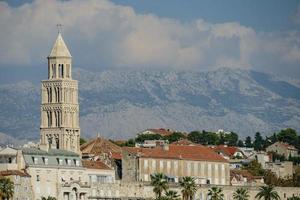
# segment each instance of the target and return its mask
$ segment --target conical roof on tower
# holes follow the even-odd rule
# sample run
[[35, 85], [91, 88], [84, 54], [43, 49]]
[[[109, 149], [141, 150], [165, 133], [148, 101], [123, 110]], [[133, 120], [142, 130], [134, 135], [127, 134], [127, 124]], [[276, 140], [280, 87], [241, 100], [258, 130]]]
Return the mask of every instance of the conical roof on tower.
[[57, 38], [54, 44], [50, 54], [48, 57], [50, 58], [55, 57], [71, 57], [71, 55], [62, 37], [60, 33], [59, 33]]

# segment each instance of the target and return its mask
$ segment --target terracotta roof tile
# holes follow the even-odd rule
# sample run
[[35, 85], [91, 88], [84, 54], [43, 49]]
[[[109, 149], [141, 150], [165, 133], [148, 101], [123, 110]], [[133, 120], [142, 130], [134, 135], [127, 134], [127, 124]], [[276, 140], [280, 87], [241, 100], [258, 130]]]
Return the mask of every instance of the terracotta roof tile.
[[142, 157], [149, 158], [157, 158], [174, 159], [195, 160], [215, 161], [218, 162], [229, 162], [221, 156], [219, 155], [209, 148], [202, 145], [191, 146], [185, 145], [171, 145], [173, 144], [169, 145], [169, 150], [165, 150], [161, 147], [153, 148], [147, 148], [127, 147], [123, 147], [122, 149], [129, 152], [133, 153], [138, 154]]
[[7, 170], [3, 171], [0, 171], [0, 176], [8, 176], [15, 175], [23, 177], [31, 177], [28, 173], [23, 171], [17, 170]]
[[187, 139], [182, 139], [178, 141], [176, 141], [170, 144], [177, 145], [198, 145], [194, 143]]
[[112, 170], [111, 168], [102, 162], [100, 161], [84, 160], [82, 160], [82, 163], [83, 167], [93, 169], [99, 169], [108, 170]]
[[235, 177], [239, 180], [243, 177], [247, 178], [248, 181], [257, 179], [261, 179], [263, 177], [261, 176], [253, 176], [250, 172], [246, 170], [242, 170], [234, 169], [235, 170], [230, 170], [230, 174], [231, 180], [234, 176]]
[[161, 129], [147, 129], [147, 131], [150, 131], [156, 134], [158, 134], [162, 136], [168, 136], [172, 134], [173, 132], [163, 128], [159, 128]]
[[80, 147], [82, 154], [88, 154], [99, 155], [103, 153], [109, 154], [112, 153], [117, 153], [121, 154], [121, 147], [111, 142], [110, 141], [100, 137], [98, 137], [84, 144]]
[[220, 145], [213, 148], [216, 152], [217, 152], [221, 151], [227, 155], [229, 156], [233, 156], [239, 149], [237, 147], [229, 146]]

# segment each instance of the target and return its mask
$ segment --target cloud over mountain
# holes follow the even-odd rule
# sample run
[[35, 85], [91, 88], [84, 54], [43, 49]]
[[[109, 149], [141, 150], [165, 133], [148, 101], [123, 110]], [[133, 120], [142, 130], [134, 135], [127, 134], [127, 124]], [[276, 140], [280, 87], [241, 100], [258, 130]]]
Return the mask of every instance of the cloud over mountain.
[[139, 14], [132, 7], [117, 5], [109, 1], [88, 0], [82, 1], [78, 0], [70, 1], [48, 1], [37, 0], [15, 8], [4, 2], [0, 2], [0, 23], [1, 27], [0, 48], [0, 67], [8, 65], [21, 66], [41, 65], [44, 61], [49, 52], [56, 35], [55, 23], [63, 23], [63, 34], [74, 58], [74, 63], [83, 68], [97, 69], [102, 68], [139, 68], [190, 69], [212, 69], [225, 66], [233, 68], [252, 68], [260, 70], [291, 74], [299, 74], [300, 54], [299, 31], [263, 33], [245, 26], [237, 22], [213, 23], [200, 19], [188, 22], [183, 22], [170, 18], [164, 18], [151, 14]]

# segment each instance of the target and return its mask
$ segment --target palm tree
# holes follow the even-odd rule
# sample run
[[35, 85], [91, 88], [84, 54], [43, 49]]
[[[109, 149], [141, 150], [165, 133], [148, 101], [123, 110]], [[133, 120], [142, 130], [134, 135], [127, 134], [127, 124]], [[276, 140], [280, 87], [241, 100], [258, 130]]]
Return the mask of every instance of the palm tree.
[[44, 197], [42, 197], [42, 200], [56, 200], [56, 198], [51, 196], [46, 197], [48, 198]]
[[270, 186], [262, 186], [258, 189], [260, 190], [258, 193], [255, 197], [255, 198], [266, 200], [280, 200], [280, 198], [278, 194], [274, 189], [274, 186], [268, 185]]
[[211, 187], [213, 188], [209, 189], [208, 194], [209, 195], [211, 200], [223, 200], [224, 198], [224, 194], [222, 193], [222, 189], [217, 187]]
[[9, 200], [9, 198], [13, 197], [14, 191], [14, 184], [9, 178], [1, 177], [0, 178], [0, 199], [5, 199]]
[[233, 197], [233, 199], [236, 200], [248, 200], [250, 196], [249, 193], [248, 189], [243, 188], [239, 188], [234, 192]]
[[161, 198], [162, 194], [163, 191], [167, 191], [168, 187], [169, 188], [166, 175], [165, 175], [162, 173], [157, 173], [153, 175], [152, 174], [150, 175], [151, 179], [151, 184], [154, 188], [153, 187], [153, 191], [156, 195], [156, 199]]
[[167, 200], [179, 200], [180, 199], [179, 196], [176, 191], [175, 191], [169, 190], [171, 191], [168, 191], [165, 193], [166, 197]]
[[183, 177], [180, 181], [179, 183], [182, 188], [183, 188], [181, 192], [182, 192], [183, 200], [188, 200], [192, 199], [197, 190], [197, 186], [195, 182], [195, 179], [191, 177]]

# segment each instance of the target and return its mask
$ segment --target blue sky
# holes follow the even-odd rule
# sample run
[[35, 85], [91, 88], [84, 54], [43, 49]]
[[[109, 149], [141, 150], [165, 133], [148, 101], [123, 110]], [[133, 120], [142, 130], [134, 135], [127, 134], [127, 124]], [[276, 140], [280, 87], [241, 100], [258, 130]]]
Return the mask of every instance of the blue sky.
[[130, 68], [175, 70], [209, 70], [224, 67], [251, 69], [289, 76], [299, 79], [300, 73], [300, 5], [300, 1], [292, 0], [287, 1], [273, 0], [233, 0], [229, 1], [219, 0], [162, 0], [126, 0], [100, 1], [96, 0], [48, 1], [37, 0], [31, 1], [10, 0], [0, 2], [0, 23], [2, 27], [0, 31], [0, 67], [3, 73], [0, 74], [0, 83], [12, 81], [41, 79], [46, 70], [46, 58], [51, 49], [57, 33], [55, 24], [60, 23], [64, 24], [63, 35], [74, 59], [74, 66], [91, 70], [99, 70], [115, 68]]
[[118, 4], [131, 6], [138, 11], [136, 12], [145, 13], [154, 13], [159, 16], [164, 17], [175, 18], [184, 21], [190, 21], [199, 18], [203, 18], [203, 19], [213, 23], [219, 23], [231, 21], [237, 21], [243, 25], [252, 27], [260, 31], [276, 31], [294, 29], [300, 29], [292, 22], [291, 17], [297, 12], [297, 8], [299, 4], [300, 0], [290, 0], [286, 1], [280, 0], [232, 0], [228, 1], [220, 0], [190, 0], [186, 1], [182, 0], [115, 0], [112, 1]]
[[[243, 25], [252, 27], [260, 31], [280, 31], [294, 29], [300, 29], [291, 19], [296, 12], [300, 1], [298, 0], [290, 0], [286, 1], [282, 0], [232, 0], [228, 1], [220, 0], [163, 0], [112, 0], [115, 4], [130, 6], [134, 8], [136, 12], [145, 14], [152, 13], [158, 16], [163, 17], [173, 18], [187, 22], [198, 18], [202, 18], [213, 23], [219, 23], [231, 21], [237, 21]], [[23, 1], [17, 0], [10, 0], [7, 3], [15, 8], [25, 3], [31, 3], [33, 0], [27, 0]]]

